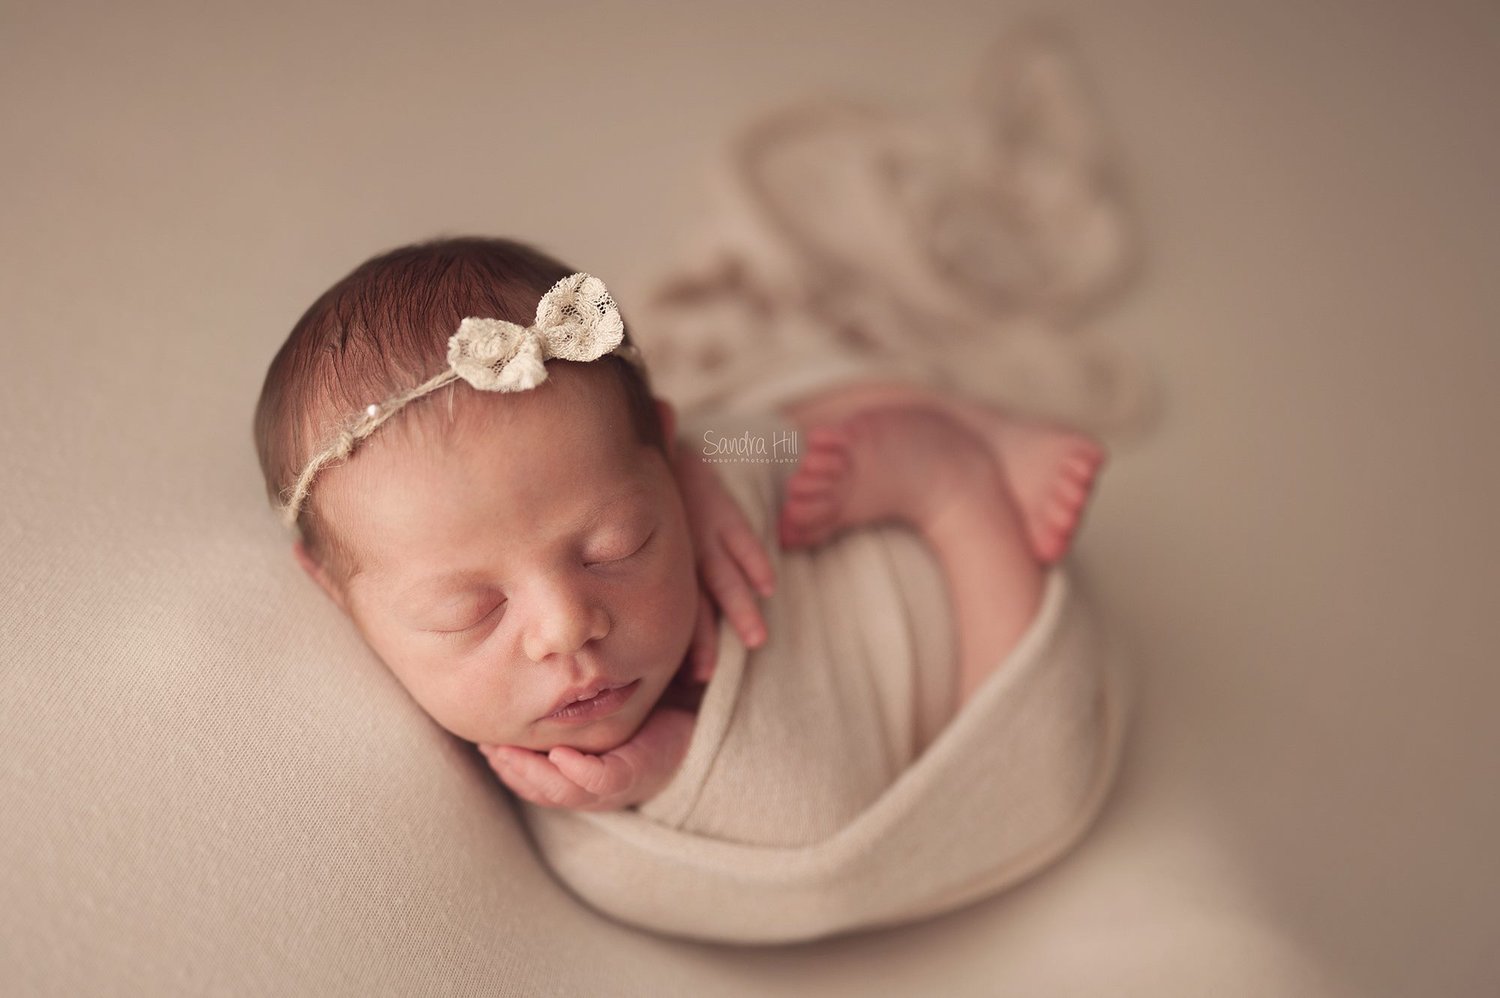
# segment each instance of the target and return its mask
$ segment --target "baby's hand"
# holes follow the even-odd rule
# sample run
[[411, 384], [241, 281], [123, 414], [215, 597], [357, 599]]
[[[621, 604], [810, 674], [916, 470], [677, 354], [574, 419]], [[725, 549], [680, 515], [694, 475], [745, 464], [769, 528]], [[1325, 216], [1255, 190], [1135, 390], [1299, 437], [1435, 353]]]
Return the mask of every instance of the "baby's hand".
[[[746, 647], [757, 647], [766, 640], [766, 626], [750, 584], [765, 597], [774, 590], [774, 572], [765, 550], [752, 529], [743, 512], [724, 487], [713, 467], [689, 447], [679, 445], [673, 464], [684, 501], [695, 548], [699, 575], [707, 592], [729, 618]], [[693, 675], [700, 681], [707, 681], [713, 670], [712, 658], [693, 655]]]
[[666, 786], [686, 753], [695, 721], [693, 713], [673, 707], [657, 706], [631, 740], [604, 754], [585, 753], [567, 746], [557, 746], [546, 754], [511, 745], [478, 744], [498, 778], [520, 797], [541, 807], [593, 811], [621, 809], [649, 800]]

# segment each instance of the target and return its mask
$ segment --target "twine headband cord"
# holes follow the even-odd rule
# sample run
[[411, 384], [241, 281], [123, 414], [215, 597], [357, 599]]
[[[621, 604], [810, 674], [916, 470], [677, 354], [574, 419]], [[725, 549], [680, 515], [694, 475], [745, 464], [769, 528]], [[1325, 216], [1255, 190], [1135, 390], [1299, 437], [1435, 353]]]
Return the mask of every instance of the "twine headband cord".
[[294, 527], [315, 475], [325, 464], [348, 456], [354, 446], [408, 403], [460, 378], [479, 390], [506, 392], [530, 390], [547, 379], [546, 360], [552, 358], [585, 362], [615, 352], [638, 368], [643, 364], [638, 350], [633, 344], [623, 344], [624, 326], [618, 308], [601, 280], [581, 271], [559, 280], [540, 300], [533, 325], [523, 327], [503, 319], [465, 317], [448, 341], [448, 368], [422, 384], [379, 403], [373, 403], [336, 435], [330, 444], [311, 458], [280, 508], [281, 519], [286, 527]]

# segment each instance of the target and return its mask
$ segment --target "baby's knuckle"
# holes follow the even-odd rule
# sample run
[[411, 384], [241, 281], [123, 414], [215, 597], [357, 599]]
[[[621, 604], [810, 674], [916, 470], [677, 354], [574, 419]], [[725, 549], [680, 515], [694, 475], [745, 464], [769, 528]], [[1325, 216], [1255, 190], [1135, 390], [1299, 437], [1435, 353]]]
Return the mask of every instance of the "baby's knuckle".
[[551, 803], [542, 789], [530, 784], [519, 784], [516, 790], [517, 793], [533, 803], [545, 806], [547, 806]]
[[554, 785], [549, 784], [540, 788], [538, 793], [548, 804], [560, 807], [566, 806], [569, 795], [565, 789]]
[[598, 773], [586, 773], [577, 782], [582, 789], [592, 794], [599, 794], [606, 789], [609, 781], [606, 774]]
[[513, 792], [522, 799], [532, 804], [545, 807], [550, 806], [547, 800], [532, 788], [524, 786], [510, 785]]
[[714, 560], [713, 569], [720, 586], [726, 589], [735, 589], [744, 580], [737, 563], [726, 557], [719, 557]]

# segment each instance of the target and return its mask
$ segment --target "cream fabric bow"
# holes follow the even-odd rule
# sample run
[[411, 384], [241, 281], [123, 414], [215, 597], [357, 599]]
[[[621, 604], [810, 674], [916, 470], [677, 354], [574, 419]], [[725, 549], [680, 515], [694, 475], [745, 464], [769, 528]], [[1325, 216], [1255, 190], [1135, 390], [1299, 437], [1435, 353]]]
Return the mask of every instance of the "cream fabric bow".
[[478, 390], [515, 391], [532, 389], [547, 378], [544, 361], [551, 358], [588, 362], [614, 350], [624, 338], [623, 320], [602, 280], [581, 272], [558, 281], [540, 300], [533, 325], [526, 327], [501, 319], [466, 317], [449, 341], [448, 361], [453, 371]]

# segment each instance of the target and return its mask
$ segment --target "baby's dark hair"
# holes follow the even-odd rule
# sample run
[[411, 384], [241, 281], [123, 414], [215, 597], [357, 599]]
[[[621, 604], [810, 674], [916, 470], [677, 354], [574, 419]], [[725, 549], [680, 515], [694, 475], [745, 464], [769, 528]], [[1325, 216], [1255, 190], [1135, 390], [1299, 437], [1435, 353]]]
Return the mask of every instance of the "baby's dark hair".
[[[466, 316], [503, 319], [526, 327], [534, 321], [539, 300], [557, 281], [578, 271], [530, 246], [502, 238], [456, 237], [436, 239], [393, 249], [367, 260], [321, 295], [299, 319], [269, 367], [255, 413], [254, 438], [269, 500], [278, 509], [311, 457], [366, 406], [415, 387], [447, 368], [448, 339]], [[645, 371], [613, 353], [590, 363], [607, 365], [619, 379], [638, 440], [667, 453], [664, 431]], [[298, 514], [297, 528], [310, 555], [341, 579], [348, 579], [355, 554], [326, 517], [315, 485]], [[468, 385], [455, 384], [410, 402], [393, 420], [423, 423], [442, 411], [432, 400]], [[631, 343], [627, 322], [624, 342]]]

